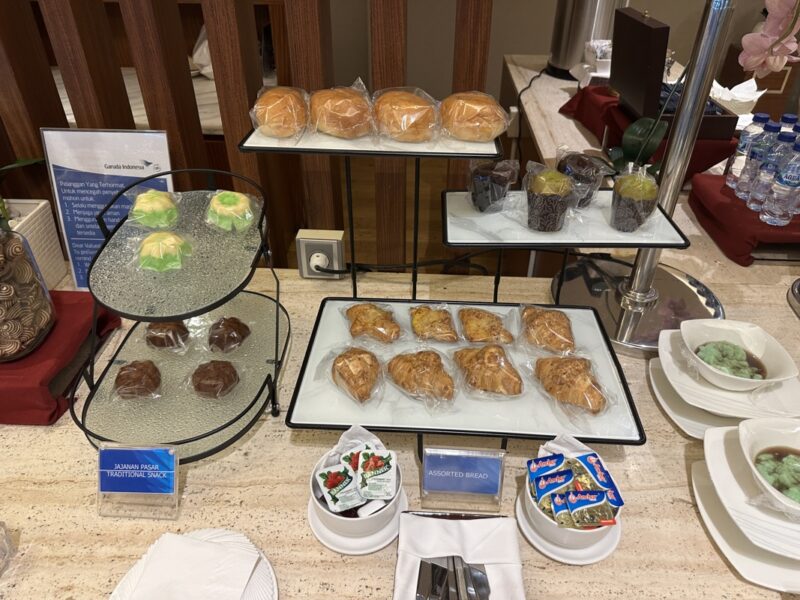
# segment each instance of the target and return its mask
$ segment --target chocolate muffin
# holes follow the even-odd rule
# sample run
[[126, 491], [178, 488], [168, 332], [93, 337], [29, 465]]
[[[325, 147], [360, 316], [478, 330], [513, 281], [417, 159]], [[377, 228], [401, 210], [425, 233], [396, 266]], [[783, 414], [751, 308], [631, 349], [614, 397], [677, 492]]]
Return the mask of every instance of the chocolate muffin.
[[602, 181], [602, 172], [600, 167], [590, 156], [575, 152], [569, 152], [562, 157], [557, 166], [557, 170], [573, 179], [578, 209], [588, 206], [599, 188]]
[[222, 317], [211, 326], [209, 332], [208, 344], [212, 351], [219, 351], [226, 353], [238, 348], [250, 334], [250, 330], [248, 326], [236, 317]]
[[120, 368], [115, 379], [114, 388], [117, 395], [126, 399], [146, 397], [155, 395], [160, 390], [161, 378], [160, 371], [152, 361], [148, 360], [141, 361], [133, 361], [125, 365]]
[[147, 326], [146, 343], [150, 346], [156, 348], [176, 348], [185, 346], [190, 334], [183, 321], [177, 321], [175, 322], [157, 322], [151, 323]]
[[239, 381], [239, 377], [236, 369], [231, 362], [227, 361], [212, 360], [198, 366], [191, 377], [192, 385], [197, 394], [204, 397], [213, 399], [222, 397], [226, 395], [236, 386]]
[[507, 161], [498, 162], [483, 162], [476, 165], [471, 165], [471, 196], [473, 204], [480, 212], [484, 212], [491, 208], [494, 204], [504, 199], [511, 184], [518, 178], [518, 167]]
[[544, 169], [538, 173], [530, 175], [527, 184], [528, 212], [528, 227], [536, 231], [549, 232], [559, 231], [563, 226], [567, 209], [574, 198], [574, 191], [572, 181], [568, 176], [553, 169]]
[[658, 185], [652, 177], [644, 173], [638, 172], [621, 176], [616, 180], [612, 196], [611, 217], [611, 226], [622, 232], [632, 232], [638, 229], [656, 209], [658, 192]]

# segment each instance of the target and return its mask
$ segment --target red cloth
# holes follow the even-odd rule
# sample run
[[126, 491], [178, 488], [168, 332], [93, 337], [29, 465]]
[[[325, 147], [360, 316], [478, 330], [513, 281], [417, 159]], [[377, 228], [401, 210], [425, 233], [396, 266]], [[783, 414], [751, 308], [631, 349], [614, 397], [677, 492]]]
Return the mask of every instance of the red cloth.
[[786, 227], [774, 227], [762, 222], [758, 214], [747, 208], [746, 203], [735, 196], [732, 190], [725, 185], [723, 175], [698, 174], [692, 180], [692, 189], [689, 199], [689, 204], [701, 225], [722, 251], [729, 259], [743, 266], [749, 266], [753, 261], [752, 252], [759, 244], [775, 244], [800, 243], [800, 219], [795, 219]]
[[[55, 291], [51, 293], [57, 317], [55, 325], [41, 346], [31, 354], [17, 361], [0, 364], [0, 423], [7, 424], [42, 425], [53, 424], [68, 409], [68, 400], [62, 396], [54, 398], [48, 388], [51, 381], [72, 361], [80, 347], [91, 333], [93, 301], [90, 293]], [[100, 339], [121, 325], [120, 318], [101, 308], [98, 312], [97, 333]]]
[[[619, 98], [610, 92], [608, 86], [588, 86], [578, 91], [569, 101], [560, 108], [559, 112], [576, 120], [593, 133], [598, 140], [602, 140], [605, 128], [608, 127], [606, 143], [608, 147], [620, 146], [623, 134], [632, 121], [627, 114], [619, 105]], [[696, 174], [704, 171], [726, 159], [734, 152], [737, 141], [733, 138], [729, 140], [699, 139], [696, 143], [687, 169], [686, 180]], [[654, 162], [661, 159], [666, 148], [666, 141], [664, 139], [652, 159]]]

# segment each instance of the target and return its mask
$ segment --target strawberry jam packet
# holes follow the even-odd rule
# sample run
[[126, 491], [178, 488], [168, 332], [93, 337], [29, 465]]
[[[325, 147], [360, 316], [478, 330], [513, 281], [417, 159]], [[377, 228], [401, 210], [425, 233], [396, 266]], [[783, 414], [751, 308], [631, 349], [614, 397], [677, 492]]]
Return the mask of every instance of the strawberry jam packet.
[[361, 451], [357, 476], [357, 491], [363, 498], [373, 500], [388, 500], [394, 497], [396, 493], [396, 482], [397, 476], [396, 455], [395, 451], [379, 451], [370, 449]]
[[341, 456], [341, 462], [350, 466], [354, 472], [358, 472], [360, 453], [366, 450], [373, 450], [373, 446], [368, 443], [362, 443], [347, 452]]
[[355, 472], [346, 464], [341, 464], [320, 469], [316, 474], [316, 479], [322, 490], [329, 509], [335, 513], [340, 513], [364, 504], [366, 500], [359, 494]]

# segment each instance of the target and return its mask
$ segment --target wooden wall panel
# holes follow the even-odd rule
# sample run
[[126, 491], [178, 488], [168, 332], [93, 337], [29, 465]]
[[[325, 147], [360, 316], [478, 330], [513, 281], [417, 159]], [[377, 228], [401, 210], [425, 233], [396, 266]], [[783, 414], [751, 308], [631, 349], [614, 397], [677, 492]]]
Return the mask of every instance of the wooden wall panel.
[[[3, 88], [0, 94], [0, 118], [3, 122], [9, 147], [16, 158], [31, 158], [44, 156], [39, 127], [67, 127], [67, 122], [54, 81], [30, 3], [26, 0], [1, 0], [0, 5], [0, 80]], [[25, 168], [17, 179], [20, 188], [14, 188], [14, 194], [24, 198], [52, 198], [49, 181], [44, 166]]]
[[103, 1], [99, 0], [39, 0], [40, 7], [78, 127], [85, 128], [105, 128], [134, 129], [134, 122], [127, 94], [115, 52]]
[[282, 5], [269, 5], [268, 10], [269, 20], [272, 39], [272, 45], [275, 58], [277, 82], [280, 85], [292, 86], [291, 63], [289, 48], [288, 32], [285, 7]]
[[[405, 263], [406, 243], [406, 161], [402, 158], [375, 158], [375, 199], [377, 234], [377, 263], [382, 264]], [[374, 90], [405, 85], [407, 73], [406, 46], [407, 42], [407, 0], [370, 0], [369, 12], [371, 50], [371, 68], [372, 82]]]
[[[332, 86], [333, 76], [330, 13], [330, 6], [328, 0], [292, 0], [285, 5], [288, 41], [293, 85], [311, 91]], [[310, 228], [323, 229], [343, 229], [343, 217], [338, 160], [322, 155], [302, 155], [301, 162], [303, 175], [305, 224]]]
[[[136, 68], [150, 127], [167, 131], [173, 168], [207, 167], [208, 163], [183, 39], [183, 30], [177, 3], [173, 0], [120, 0], [120, 6], [132, 55]], [[190, 189], [202, 186], [206, 178], [183, 175], [174, 178], [177, 189]]]
[[[248, 111], [262, 85], [261, 63], [257, 47], [255, 12], [251, 0], [205, 0], [202, 6], [209, 39], [209, 46], [215, 70], [215, 77], [228, 157], [232, 172], [246, 176], [260, 182], [265, 189], [271, 246], [275, 265], [286, 266], [288, 249], [299, 227], [299, 215], [295, 209], [303, 204], [299, 186], [292, 184], [296, 181], [283, 156], [240, 153], [238, 143], [252, 128]], [[234, 180], [234, 187], [245, 192], [254, 192], [251, 186]]]

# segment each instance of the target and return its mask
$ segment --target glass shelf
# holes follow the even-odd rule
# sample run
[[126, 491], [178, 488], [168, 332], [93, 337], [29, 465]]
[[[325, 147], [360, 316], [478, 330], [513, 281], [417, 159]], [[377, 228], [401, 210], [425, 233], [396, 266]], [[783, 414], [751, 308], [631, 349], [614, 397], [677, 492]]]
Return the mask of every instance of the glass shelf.
[[205, 214], [212, 192], [205, 191], [182, 192], [179, 208], [180, 214], [178, 222], [172, 230], [191, 244], [192, 252], [180, 269], [162, 273], [138, 269], [138, 250], [140, 242], [153, 231], [126, 220], [101, 249], [90, 268], [89, 277], [89, 289], [100, 304], [123, 317], [143, 321], [163, 321], [181, 319], [205, 313], [230, 299], [246, 285], [252, 276], [262, 245], [260, 226], [262, 209], [254, 206], [254, 222], [245, 232], [224, 232], [205, 223]]
[[[275, 314], [277, 304], [273, 298], [246, 290], [210, 313], [185, 321], [191, 334], [186, 350], [181, 353], [166, 349], [151, 348], [145, 343], [146, 324], [138, 323], [134, 325], [97, 381], [94, 392], [89, 395], [82, 410], [82, 425], [93, 445], [103, 438], [120, 443], [140, 445], [177, 443], [181, 462], [188, 462], [216, 452], [233, 442], [247, 431], [264, 411], [270, 390], [266, 380], [270, 376], [276, 388], [276, 360], [282, 360], [289, 338], [289, 320], [284, 308], [280, 306], [279, 321]], [[158, 366], [162, 377], [160, 398], [119, 399], [113, 392], [114, 380], [120, 368], [129, 361], [150, 359]], [[189, 383], [192, 372], [198, 365], [209, 360], [224, 360], [232, 362], [239, 373], [240, 381], [228, 395], [218, 399], [209, 399], [198, 396]], [[228, 353], [212, 352], [207, 348], [208, 327], [222, 316], [236, 317], [248, 324], [251, 332], [240, 347]], [[279, 355], [275, 357], [276, 343], [275, 325], [279, 322]], [[207, 434], [219, 428], [218, 432]]]

